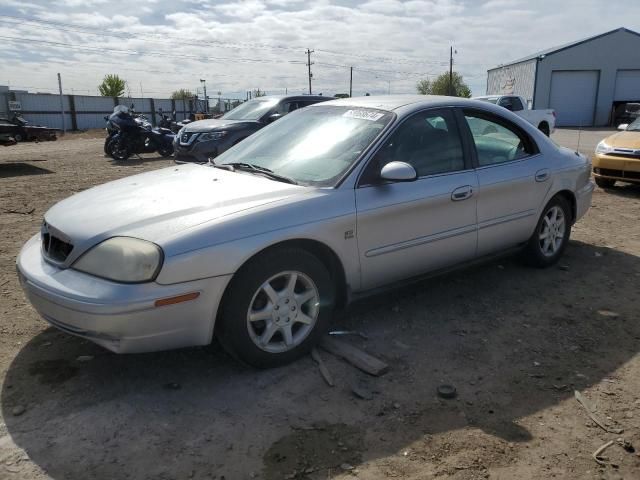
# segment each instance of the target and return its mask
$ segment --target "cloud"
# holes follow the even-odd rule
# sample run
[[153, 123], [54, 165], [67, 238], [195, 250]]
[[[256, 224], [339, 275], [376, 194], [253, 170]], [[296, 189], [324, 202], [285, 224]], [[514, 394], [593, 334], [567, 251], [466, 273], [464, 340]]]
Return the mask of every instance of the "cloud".
[[[448, 68], [449, 47], [456, 46], [455, 68], [461, 72], [476, 94], [484, 93], [487, 69], [542, 49], [623, 26], [640, 31], [640, 6], [636, 0], [620, 0], [613, 9], [597, 0], [565, 0], [560, 9], [556, 0], [529, 2], [522, 0], [408, 0], [317, 0], [140, 0], [133, 2], [122, 0], [68, 0], [57, 2], [54, 10], [47, 1], [4, 0], [0, 5], [0, 35], [26, 40], [0, 42], [0, 59], [6, 79], [15, 85], [55, 86], [55, 73], [62, 72], [65, 88], [91, 92], [105, 73], [120, 72], [133, 85], [143, 84], [144, 91], [159, 97], [179, 88], [199, 89], [199, 78], [206, 78], [209, 91], [223, 91], [223, 95], [243, 97], [246, 90], [258, 87], [271, 93], [307, 91], [306, 47], [313, 49], [314, 92], [335, 93], [348, 91], [349, 67], [354, 66], [354, 93], [393, 93], [414, 93], [416, 81], [425, 76], [439, 74]], [[11, 20], [14, 16], [80, 26], [71, 28]], [[54, 42], [65, 45], [38, 44], [34, 40]]]

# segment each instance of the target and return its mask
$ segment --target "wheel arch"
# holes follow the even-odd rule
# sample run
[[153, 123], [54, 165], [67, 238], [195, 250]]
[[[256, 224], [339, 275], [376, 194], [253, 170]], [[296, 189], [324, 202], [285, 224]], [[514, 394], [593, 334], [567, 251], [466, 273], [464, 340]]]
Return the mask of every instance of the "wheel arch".
[[571, 190], [564, 189], [557, 192], [552, 198], [558, 196], [562, 197], [569, 203], [571, 210], [571, 225], [573, 225], [575, 221], [577, 214], [577, 203], [575, 195]]
[[[289, 247], [303, 249], [315, 256], [325, 265], [336, 287], [336, 308], [344, 308], [348, 302], [348, 292], [346, 276], [343, 264], [336, 252], [330, 247], [324, 243], [316, 240], [301, 238], [294, 238], [281, 241], [268, 246], [256, 252], [247, 258], [237, 270], [234, 276], [241, 270], [249, 265], [255, 258], [272, 250]], [[218, 318], [222, 309], [221, 307], [224, 303], [233, 284], [233, 278], [226, 286], [217, 310], [214, 331], [218, 324]]]

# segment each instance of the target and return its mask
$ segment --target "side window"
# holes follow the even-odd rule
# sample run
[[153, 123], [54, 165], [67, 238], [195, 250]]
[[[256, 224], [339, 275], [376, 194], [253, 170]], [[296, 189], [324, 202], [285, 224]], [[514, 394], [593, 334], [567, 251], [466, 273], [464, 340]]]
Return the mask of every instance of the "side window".
[[378, 152], [374, 158], [374, 168], [379, 172], [382, 167], [392, 161], [401, 161], [411, 164], [415, 169], [419, 177], [424, 176], [455, 171], [464, 169], [464, 155], [459, 131], [452, 111], [446, 110], [433, 110], [415, 114], [402, 123]]
[[498, 105], [509, 110], [513, 110], [513, 106], [512, 102], [511, 97], [502, 97], [499, 102]]
[[282, 114], [280, 115], [285, 115], [288, 113], [292, 112], [298, 108], [299, 108], [298, 102], [296, 101], [284, 101], [286, 102], [281, 102], [277, 107], [277, 113]]
[[516, 97], [512, 97], [512, 111], [519, 111], [524, 109], [521, 101], [520, 98]]
[[537, 152], [535, 145], [529, 137], [516, 126], [509, 127], [506, 120], [493, 119], [491, 115], [479, 114], [465, 111], [465, 117], [472, 134], [475, 144], [479, 166], [485, 166], [507, 162], [523, 158]]

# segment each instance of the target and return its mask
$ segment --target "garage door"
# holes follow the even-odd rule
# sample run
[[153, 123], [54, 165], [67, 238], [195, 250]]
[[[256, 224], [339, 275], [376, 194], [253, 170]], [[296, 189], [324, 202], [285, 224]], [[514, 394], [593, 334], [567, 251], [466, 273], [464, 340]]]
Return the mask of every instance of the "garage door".
[[616, 78], [616, 83], [614, 97], [614, 101], [636, 101], [640, 100], [640, 70], [618, 70]]
[[599, 76], [599, 71], [552, 71], [550, 102], [550, 107], [556, 111], [558, 126], [593, 126]]

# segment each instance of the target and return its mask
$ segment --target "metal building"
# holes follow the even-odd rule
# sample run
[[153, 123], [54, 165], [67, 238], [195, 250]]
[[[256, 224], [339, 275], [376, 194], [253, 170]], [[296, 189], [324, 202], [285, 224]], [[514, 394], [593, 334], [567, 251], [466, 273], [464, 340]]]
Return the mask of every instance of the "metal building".
[[625, 112], [628, 103], [640, 103], [640, 34], [624, 27], [598, 35], [542, 51], [504, 65], [488, 70], [487, 94], [514, 94], [523, 96], [532, 108], [552, 108], [557, 112], [557, 126], [604, 126], [614, 124]]

